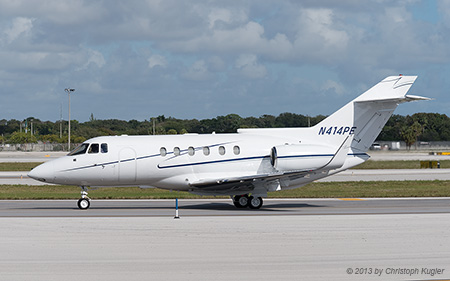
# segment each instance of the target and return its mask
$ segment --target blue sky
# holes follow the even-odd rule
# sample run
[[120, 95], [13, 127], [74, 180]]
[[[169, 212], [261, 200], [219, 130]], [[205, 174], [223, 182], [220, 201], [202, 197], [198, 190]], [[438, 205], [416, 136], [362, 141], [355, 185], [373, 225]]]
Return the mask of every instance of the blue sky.
[[450, 84], [450, 1], [387, 0], [369, 1], [342, 0], [270, 1], [100, 1], [90, 0], [56, 1], [12, 1], [0, 0], [0, 119], [23, 119], [31, 116], [44, 120], [57, 121], [62, 107], [63, 118], [67, 119], [67, 95], [63, 90], [69, 86], [76, 90], [71, 97], [72, 120], [87, 121], [92, 113], [98, 119], [142, 120], [161, 115], [190, 119], [202, 119], [235, 113], [244, 117], [289, 112], [315, 116], [319, 114], [328, 115], [387, 76], [400, 74], [420, 76], [409, 93], [433, 97], [432, 101], [400, 105], [395, 113], [404, 115], [419, 112], [435, 112], [447, 114], [450, 103], [448, 91]]

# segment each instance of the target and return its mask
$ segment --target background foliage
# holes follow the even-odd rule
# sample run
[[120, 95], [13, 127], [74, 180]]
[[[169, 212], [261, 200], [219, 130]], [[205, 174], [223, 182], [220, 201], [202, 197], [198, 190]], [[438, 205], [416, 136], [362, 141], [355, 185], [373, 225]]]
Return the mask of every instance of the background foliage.
[[[254, 117], [243, 118], [236, 114], [231, 114], [210, 119], [199, 120], [195, 119], [179, 119], [162, 115], [157, 117], [142, 121], [134, 120], [127, 121], [114, 119], [104, 120], [96, 120], [92, 114], [89, 121], [81, 123], [75, 120], [71, 121], [71, 142], [80, 143], [87, 139], [98, 136], [111, 135], [135, 135], [201, 133], [233, 133], [239, 128], [265, 128], [288, 127], [301, 127], [314, 126], [327, 116], [320, 115], [313, 117], [292, 113], [283, 113], [277, 116], [269, 115], [263, 115], [258, 118]], [[417, 113], [410, 116], [393, 115], [386, 124], [378, 138], [381, 141], [395, 141], [404, 140], [409, 146], [417, 140], [424, 141], [450, 141], [450, 118], [444, 114], [432, 113]], [[21, 143], [34, 143], [38, 141], [49, 143], [67, 143], [67, 121], [57, 122], [44, 121], [31, 117], [22, 121], [16, 120], [0, 120], [0, 142], [16, 144]], [[33, 134], [29, 131], [33, 122]]]

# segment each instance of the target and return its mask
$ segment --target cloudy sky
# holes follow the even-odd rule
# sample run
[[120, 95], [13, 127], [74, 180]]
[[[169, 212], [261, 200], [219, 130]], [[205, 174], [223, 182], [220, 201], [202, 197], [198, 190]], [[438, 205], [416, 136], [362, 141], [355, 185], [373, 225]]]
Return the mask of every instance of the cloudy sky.
[[59, 121], [61, 107], [64, 120], [67, 119], [68, 98], [64, 88], [71, 87], [76, 89], [71, 96], [72, 120], [87, 121], [92, 112], [97, 119], [142, 120], [161, 115], [190, 119], [202, 119], [235, 113], [244, 117], [287, 112], [309, 115], [330, 114], [349, 101], [387, 76], [400, 74], [420, 76], [409, 93], [433, 97], [433, 101], [404, 104], [395, 113], [406, 115], [418, 112], [435, 112], [448, 114], [450, 110], [450, 0], [392, 0], [360, 1], [356, 0], [254, 1], [162, 1], [46, 0], [0, 0], [0, 119], [23, 119], [31, 116], [44, 120]]

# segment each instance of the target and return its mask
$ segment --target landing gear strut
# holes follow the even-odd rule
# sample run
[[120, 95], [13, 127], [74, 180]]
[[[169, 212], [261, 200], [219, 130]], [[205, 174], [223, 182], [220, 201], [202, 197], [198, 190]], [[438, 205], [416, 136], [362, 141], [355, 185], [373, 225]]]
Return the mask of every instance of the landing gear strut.
[[78, 200], [77, 204], [79, 208], [79, 209], [84, 210], [88, 209], [90, 206], [90, 198], [86, 195], [88, 195], [88, 190], [85, 186], [81, 186], [82, 191], [81, 192], [81, 198]]
[[244, 208], [248, 207], [252, 209], [257, 209], [261, 208], [263, 204], [263, 200], [262, 197], [258, 197], [250, 196], [249, 198], [248, 194], [244, 194], [246, 195], [237, 195], [232, 198], [233, 200], [233, 204], [238, 208]]

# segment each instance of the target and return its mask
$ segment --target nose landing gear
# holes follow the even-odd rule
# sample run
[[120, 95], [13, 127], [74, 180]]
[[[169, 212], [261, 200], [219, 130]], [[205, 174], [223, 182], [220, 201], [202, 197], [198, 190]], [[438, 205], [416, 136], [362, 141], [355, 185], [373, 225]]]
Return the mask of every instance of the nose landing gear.
[[84, 210], [88, 209], [90, 206], [90, 198], [87, 196], [88, 194], [87, 190], [88, 191], [87, 187], [83, 186], [81, 186], [82, 191], [81, 192], [81, 197], [78, 201], [77, 204], [79, 209]]

